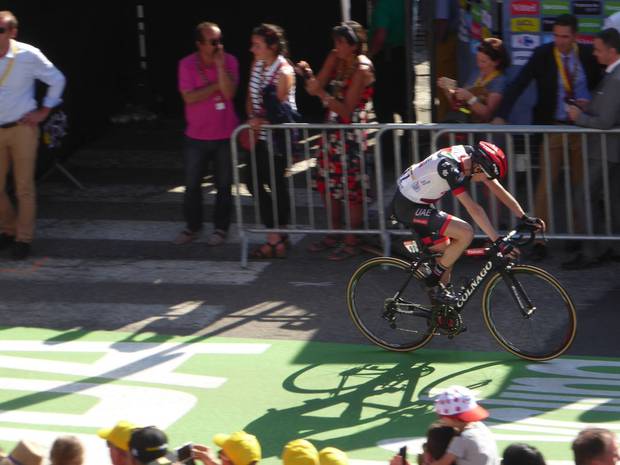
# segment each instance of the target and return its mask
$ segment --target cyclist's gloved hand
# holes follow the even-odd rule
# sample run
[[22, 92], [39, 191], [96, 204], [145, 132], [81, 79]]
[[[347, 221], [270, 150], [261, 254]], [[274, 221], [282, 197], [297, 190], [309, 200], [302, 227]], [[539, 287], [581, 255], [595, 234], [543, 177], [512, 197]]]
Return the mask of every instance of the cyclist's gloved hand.
[[509, 256], [515, 259], [519, 254], [519, 249], [515, 247], [515, 245], [509, 241], [504, 238], [500, 238], [495, 241], [495, 245], [500, 253], [504, 256]]
[[544, 231], [546, 226], [544, 222], [541, 218], [533, 217], [524, 214], [520, 219], [522, 225], [523, 225], [529, 229], [537, 231], [541, 230]]

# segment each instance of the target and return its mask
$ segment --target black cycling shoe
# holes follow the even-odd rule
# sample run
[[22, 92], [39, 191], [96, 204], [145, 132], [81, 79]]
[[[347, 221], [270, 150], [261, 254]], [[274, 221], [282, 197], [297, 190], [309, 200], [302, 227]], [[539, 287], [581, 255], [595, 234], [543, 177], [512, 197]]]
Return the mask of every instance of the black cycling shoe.
[[459, 295], [453, 292], [442, 284], [438, 285], [428, 289], [429, 296], [433, 302], [445, 305], [454, 306], [459, 302]]

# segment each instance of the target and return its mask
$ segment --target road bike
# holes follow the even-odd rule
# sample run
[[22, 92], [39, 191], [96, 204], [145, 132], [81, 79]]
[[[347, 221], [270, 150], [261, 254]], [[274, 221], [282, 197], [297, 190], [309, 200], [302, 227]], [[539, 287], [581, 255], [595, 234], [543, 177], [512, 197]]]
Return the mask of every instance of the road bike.
[[[518, 357], [532, 361], [544, 361], [558, 357], [570, 347], [575, 337], [577, 323], [575, 306], [569, 294], [553, 275], [539, 267], [518, 263], [509, 255], [500, 253], [499, 241], [486, 248], [468, 249], [464, 255], [482, 257], [484, 261], [479, 272], [457, 290], [458, 300], [457, 305], [445, 305], [434, 301], [428, 293], [424, 281], [435, 259], [441, 255], [421, 246], [418, 240], [410, 240], [403, 243], [413, 256], [407, 261], [387, 256], [370, 259], [361, 264], [353, 274], [347, 286], [347, 303], [350, 316], [357, 327], [368, 339], [379, 346], [392, 351], [412, 351], [423, 347], [436, 335], [445, 335], [452, 339], [466, 330], [461, 312], [483, 283], [482, 310], [486, 327], [501, 346]], [[534, 241], [537, 232], [529, 225], [519, 225], [500, 240], [520, 248]]]

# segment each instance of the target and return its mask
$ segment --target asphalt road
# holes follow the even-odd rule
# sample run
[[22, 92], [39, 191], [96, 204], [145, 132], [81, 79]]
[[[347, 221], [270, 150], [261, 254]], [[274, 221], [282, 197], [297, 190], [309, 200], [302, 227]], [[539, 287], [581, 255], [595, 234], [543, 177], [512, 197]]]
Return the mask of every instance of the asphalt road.
[[[345, 301], [346, 284], [354, 269], [370, 255], [359, 256], [342, 262], [330, 262], [324, 255], [307, 253], [306, 246], [317, 237], [297, 236], [287, 259], [251, 262], [248, 270], [239, 268], [240, 246], [233, 233], [225, 245], [216, 248], [208, 246], [204, 241], [184, 246], [169, 243], [182, 227], [180, 186], [182, 182], [181, 158], [172, 143], [163, 149], [150, 139], [151, 148], [138, 150], [130, 145], [118, 146], [118, 141], [107, 139], [83, 150], [70, 159], [67, 166], [88, 188], [83, 191], [75, 188], [58, 172], [39, 185], [39, 236], [34, 245], [34, 256], [25, 263], [15, 264], [0, 254], [0, 313], [3, 326], [21, 326], [73, 330], [153, 331], [161, 334], [241, 337], [366, 343], [348, 318]], [[620, 263], [582, 271], [563, 271], [558, 264], [568, 258], [561, 245], [552, 243], [552, 257], [539, 264], [558, 278], [570, 292], [576, 304], [579, 319], [577, 336], [569, 355], [620, 356], [620, 347], [617, 340]], [[452, 340], [437, 336], [428, 346], [435, 349], [501, 351], [486, 330], [481, 315], [478, 294], [463, 312], [468, 331]], [[480, 262], [465, 258], [457, 269], [456, 276], [473, 274]], [[205, 198], [206, 218], [210, 216], [213, 194]]]

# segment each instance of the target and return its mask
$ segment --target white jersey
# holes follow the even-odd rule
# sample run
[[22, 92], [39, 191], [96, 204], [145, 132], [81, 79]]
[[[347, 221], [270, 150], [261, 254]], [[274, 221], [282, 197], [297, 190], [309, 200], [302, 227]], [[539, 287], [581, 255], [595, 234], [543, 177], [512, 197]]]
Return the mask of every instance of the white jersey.
[[469, 180], [464, 174], [462, 159], [473, 152], [473, 148], [469, 146], [458, 145], [441, 149], [420, 162], [409, 167], [401, 176], [398, 181], [399, 191], [409, 200], [415, 203], [426, 204], [432, 204], [439, 200], [443, 195], [450, 191], [456, 196], [465, 191]]

